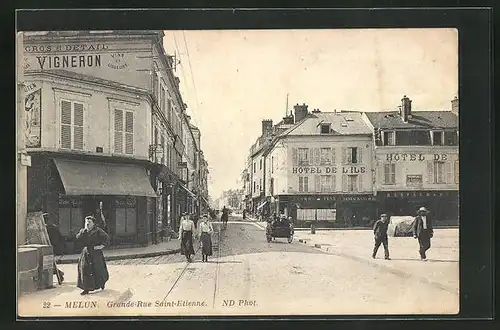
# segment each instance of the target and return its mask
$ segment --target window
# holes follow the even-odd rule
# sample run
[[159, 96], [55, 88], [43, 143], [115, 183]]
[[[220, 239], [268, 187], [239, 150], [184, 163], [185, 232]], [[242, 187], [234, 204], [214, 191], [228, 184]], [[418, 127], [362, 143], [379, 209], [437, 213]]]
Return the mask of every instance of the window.
[[444, 136], [443, 132], [437, 131], [433, 131], [433, 145], [443, 145]]
[[445, 179], [445, 163], [443, 162], [434, 162], [434, 183], [441, 184], [446, 182]]
[[330, 175], [321, 175], [320, 178], [320, 192], [330, 192], [333, 190], [332, 187], [332, 176]]
[[256, 190], [256, 183], [254, 180], [253, 185], [253, 191], [255, 194]]
[[115, 228], [115, 234], [125, 236], [129, 235], [133, 235], [137, 233], [137, 222], [136, 201], [136, 197], [117, 197], [115, 200], [115, 217], [116, 221]]
[[161, 164], [165, 164], [165, 148], [164, 150], [165, 142], [165, 138], [162, 134], [161, 141], [161, 148], [163, 149], [161, 155]]
[[308, 182], [308, 177], [299, 177], [299, 192], [307, 192], [309, 191]]
[[407, 175], [406, 178], [406, 183], [407, 187], [421, 187], [423, 183], [422, 176], [423, 175]]
[[309, 165], [309, 158], [308, 160], [309, 149], [307, 148], [298, 148], [298, 165]]
[[[114, 153], [128, 154], [132, 155], [134, 152], [134, 114], [132, 111], [128, 111], [119, 109], [114, 109]], [[156, 128], [155, 130], [155, 144], [157, 144], [158, 138], [158, 133]]]
[[170, 123], [172, 123], [172, 100], [169, 98], [168, 97], [167, 104], [167, 118]]
[[458, 145], [458, 132], [454, 131], [448, 131], [444, 132], [444, 144], [448, 146], [454, 146]]
[[274, 156], [272, 156], [271, 161], [271, 173], [275, 172], [273, 171], [274, 169]]
[[165, 92], [164, 88], [160, 85], [160, 89], [159, 98], [158, 103], [159, 101], [159, 107], [162, 112], [165, 113]]
[[354, 164], [358, 163], [358, 148], [356, 147], [350, 147], [348, 148], [347, 149], [347, 163]]
[[253, 172], [256, 173], [256, 163], [253, 163]]
[[260, 159], [260, 164], [259, 169], [262, 170], [262, 159]]
[[454, 182], [457, 184], [459, 184], [459, 162], [458, 160], [454, 162]]
[[429, 131], [424, 130], [414, 131], [396, 131], [396, 145], [430, 145], [430, 135]]
[[263, 190], [262, 179], [260, 179], [259, 182], [259, 187], [260, 189], [258, 190], [262, 192]]
[[158, 100], [159, 81], [158, 78], [157, 74], [154, 74], [153, 77], [153, 95], [156, 100]]
[[63, 236], [69, 236], [76, 235], [82, 227], [83, 225], [84, 214], [83, 209], [83, 201], [78, 198], [72, 198], [69, 196], [60, 195], [59, 200], [59, 230]]
[[332, 149], [330, 148], [321, 148], [320, 151], [320, 164], [323, 165], [331, 164], [332, 162]]
[[395, 184], [395, 168], [396, 164], [384, 164], [384, 184]]
[[84, 150], [84, 107], [83, 103], [73, 101], [61, 100], [60, 106], [61, 114], [60, 146], [64, 149]]
[[395, 145], [395, 132], [393, 131], [384, 131], [383, 134], [383, 145], [387, 146], [388, 145], [393, 146], [391, 145]]
[[321, 126], [321, 134], [329, 134], [330, 132], [331, 124], [327, 123], [322, 123]]
[[347, 191], [352, 192], [357, 192], [358, 190], [358, 175], [348, 175], [347, 178]]

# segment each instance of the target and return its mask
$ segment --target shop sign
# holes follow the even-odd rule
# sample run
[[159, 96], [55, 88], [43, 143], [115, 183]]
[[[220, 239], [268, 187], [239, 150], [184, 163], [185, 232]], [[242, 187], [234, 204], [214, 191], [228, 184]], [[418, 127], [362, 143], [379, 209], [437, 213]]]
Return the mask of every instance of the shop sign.
[[54, 258], [53, 255], [44, 255], [42, 259], [42, 269], [44, 270], [53, 269], [54, 262]]
[[60, 195], [59, 198], [59, 207], [76, 208], [81, 208], [83, 204], [83, 201], [81, 197], [75, 196]]
[[359, 196], [353, 195], [343, 195], [343, 201], [374, 201], [376, 200], [374, 196], [372, 195], [357, 195]]
[[450, 192], [446, 191], [418, 191], [414, 192], [387, 192], [385, 193], [385, 197], [401, 198], [410, 197], [440, 197], [451, 196]]
[[26, 94], [24, 103], [25, 117], [25, 124], [24, 122], [26, 141], [26, 147], [31, 148], [39, 148], [41, 145], [41, 87], [34, 83], [27, 83], [24, 88]]
[[295, 202], [302, 203], [306, 202], [319, 201], [317, 202], [326, 201], [336, 201], [338, 197], [336, 196], [326, 196], [316, 195], [314, 196], [293, 196], [292, 199]]
[[429, 160], [440, 161], [444, 161], [448, 160], [448, 155], [446, 154], [433, 154], [432, 157], [429, 154], [427, 158], [425, 154], [409, 153], [388, 153], [390, 154], [386, 154], [386, 161], [424, 161]]
[[334, 166], [332, 167], [292, 167], [292, 173], [295, 174], [335, 174], [340, 171], [344, 174], [351, 174], [366, 173], [366, 167], [347, 166], [349, 167], [338, 167]]

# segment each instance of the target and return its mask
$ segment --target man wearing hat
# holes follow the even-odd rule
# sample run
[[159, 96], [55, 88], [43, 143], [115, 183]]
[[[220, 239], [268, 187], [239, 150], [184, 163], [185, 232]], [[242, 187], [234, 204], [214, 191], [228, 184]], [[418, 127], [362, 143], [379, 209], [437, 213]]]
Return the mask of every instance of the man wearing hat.
[[413, 223], [413, 234], [414, 238], [418, 238], [419, 246], [420, 246], [419, 251], [421, 260], [427, 260], [426, 255], [426, 251], [430, 248], [431, 244], [431, 239], [433, 236], [433, 229], [432, 222], [428, 215], [428, 210], [424, 207], [420, 207]]
[[375, 244], [372, 256], [372, 258], [376, 258], [377, 251], [382, 243], [384, 247], [385, 259], [390, 261], [389, 254], [388, 243], [388, 239], [387, 232], [389, 223], [387, 214], [382, 214], [381, 219], [376, 221], [373, 228], [374, 232]]

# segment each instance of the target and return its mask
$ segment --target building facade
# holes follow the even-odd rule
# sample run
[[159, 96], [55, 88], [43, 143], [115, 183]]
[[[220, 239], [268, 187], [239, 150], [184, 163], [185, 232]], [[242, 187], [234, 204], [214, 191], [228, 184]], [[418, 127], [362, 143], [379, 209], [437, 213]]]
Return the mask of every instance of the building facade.
[[265, 155], [268, 181], [266, 179], [265, 192], [273, 206], [273, 212], [290, 216], [299, 224], [306, 224], [314, 222], [327, 226], [340, 226], [363, 225], [372, 222], [376, 215], [376, 205], [373, 193], [373, 166], [372, 162], [373, 148], [370, 128], [363, 122], [360, 113], [350, 112], [321, 112], [317, 109], [307, 114], [307, 105], [295, 105], [295, 117], [299, 119], [293, 126], [277, 136]]
[[75, 244], [74, 236], [82, 226], [86, 215], [98, 213], [101, 202], [108, 232], [112, 238], [112, 246], [145, 245], [158, 242], [159, 232], [166, 227], [176, 230], [181, 207], [177, 201], [182, 187], [180, 166], [184, 151], [181, 120], [185, 107], [178, 89], [178, 79], [172, 74], [172, 59], [164, 53], [161, 31], [114, 31], [96, 32], [73, 32], [27, 33], [24, 38], [25, 109], [29, 117], [25, 124], [28, 152], [32, 158], [32, 165], [28, 172], [28, 212], [42, 211], [49, 213], [50, 219], [58, 225], [67, 242], [66, 253], [71, 253], [80, 249]]
[[379, 211], [394, 215], [414, 215], [419, 207], [424, 206], [431, 211], [436, 222], [442, 224], [457, 224], [459, 207], [459, 160], [458, 137], [458, 98], [452, 101], [452, 111], [411, 111], [411, 100], [405, 96], [401, 101], [400, 110], [391, 112], [372, 112], [363, 114], [365, 120], [373, 131], [374, 135], [376, 179], [375, 191], [377, 196]]

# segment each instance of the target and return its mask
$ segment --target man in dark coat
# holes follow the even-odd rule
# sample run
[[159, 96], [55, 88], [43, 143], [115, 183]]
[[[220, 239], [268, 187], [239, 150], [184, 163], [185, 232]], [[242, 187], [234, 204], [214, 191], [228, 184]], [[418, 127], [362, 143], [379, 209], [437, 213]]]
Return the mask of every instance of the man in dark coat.
[[377, 251], [381, 244], [383, 244], [385, 256], [385, 260], [390, 260], [389, 256], [388, 241], [387, 231], [389, 222], [386, 214], [382, 214], [380, 219], [376, 221], [373, 228], [374, 232], [375, 244], [372, 255], [372, 258], [376, 258]]
[[[60, 231], [58, 227], [50, 221], [48, 217], [48, 213], [43, 213], [43, 217], [50, 242], [53, 247], [53, 252], [55, 256], [60, 256], [64, 254], [65, 244], [65, 240]], [[59, 286], [64, 280], [64, 272], [57, 268], [56, 262], [54, 260], [54, 265], [53, 274], [57, 274]]]
[[419, 245], [419, 250], [420, 256], [423, 261], [427, 260], [426, 256], [426, 252], [431, 246], [431, 239], [433, 236], [433, 227], [432, 222], [428, 214], [429, 213], [425, 207], [421, 207], [418, 211], [418, 214], [415, 218], [413, 225], [413, 234], [414, 238], [418, 239]]

